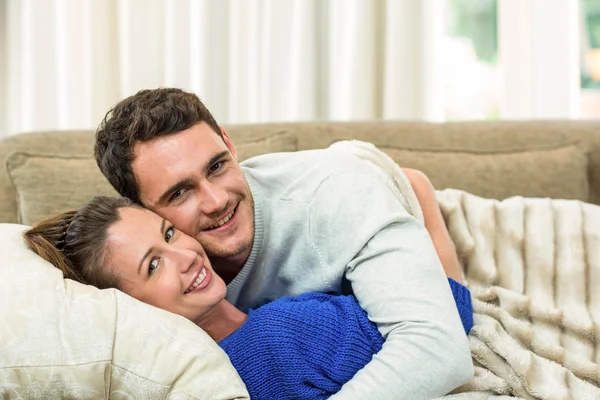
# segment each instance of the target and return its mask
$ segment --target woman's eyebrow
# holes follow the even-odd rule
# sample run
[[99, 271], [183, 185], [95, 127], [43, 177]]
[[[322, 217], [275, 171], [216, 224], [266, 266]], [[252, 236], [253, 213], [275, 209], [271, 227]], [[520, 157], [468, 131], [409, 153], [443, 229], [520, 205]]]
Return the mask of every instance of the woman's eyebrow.
[[[154, 249], [154, 246], [152, 246], [152, 247], [148, 249], [141, 259], [139, 264], [138, 267], [138, 275], [140, 274], [142, 265], [143, 265], [144, 261]], [[166, 220], [164, 217], [161, 222], [160, 233], [164, 232], [164, 229], [166, 224]]]
[[138, 268], [138, 275], [140, 274], [142, 265], [143, 265], [144, 261], [149, 255], [152, 252], [153, 248], [152, 246], [151, 248], [147, 250], [143, 257], [141, 259]]

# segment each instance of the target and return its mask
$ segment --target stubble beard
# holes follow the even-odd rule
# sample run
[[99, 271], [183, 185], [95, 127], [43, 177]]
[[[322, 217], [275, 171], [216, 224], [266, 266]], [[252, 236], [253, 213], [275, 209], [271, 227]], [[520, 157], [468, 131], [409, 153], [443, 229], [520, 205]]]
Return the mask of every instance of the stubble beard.
[[[252, 212], [250, 220], [251, 225], [249, 238], [244, 234], [242, 238], [234, 237], [232, 242], [228, 240], [226, 245], [218, 244], [211, 240], [209, 243], [199, 240], [212, 264], [216, 272], [220, 275], [219, 266], [226, 266], [229, 270], [234, 264], [241, 270], [246, 261], [247, 256], [249, 256], [254, 242], [255, 228], [254, 211], [254, 202], [252, 196], [249, 196], [250, 204]], [[238, 259], [245, 253], [248, 253], [245, 259]]]
[[[229, 243], [225, 246], [221, 245], [215, 245], [208, 243], [203, 245], [206, 253], [209, 259], [219, 259], [225, 261], [230, 259], [232, 261], [243, 253], [249, 250], [252, 246], [252, 240], [248, 241], [236, 238], [236, 239]], [[254, 235], [254, 228], [252, 225], [252, 232], [251, 239]]]

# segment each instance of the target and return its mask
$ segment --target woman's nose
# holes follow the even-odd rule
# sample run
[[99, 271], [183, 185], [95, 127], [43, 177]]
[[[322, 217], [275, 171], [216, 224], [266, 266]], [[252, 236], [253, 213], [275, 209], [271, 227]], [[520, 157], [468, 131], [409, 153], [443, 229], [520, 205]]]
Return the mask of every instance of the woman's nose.
[[169, 256], [171, 266], [176, 268], [180, 273], [184, 274], [188, 272], [193, 265], [196, 259], [196, 253], [192, 250], [173, 246], [169, 251], [168, 258]]

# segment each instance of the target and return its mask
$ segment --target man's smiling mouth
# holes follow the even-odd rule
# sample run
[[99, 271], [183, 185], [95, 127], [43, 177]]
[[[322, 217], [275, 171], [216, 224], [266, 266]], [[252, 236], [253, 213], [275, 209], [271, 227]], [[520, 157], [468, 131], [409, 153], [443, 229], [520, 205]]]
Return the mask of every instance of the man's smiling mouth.
[[232, 211], [223, 218], [216, 223], [206, 228], [205, 231], [210, 230], [216, 229], [217, 228], [228, 222], [234, 215], [237, 208], [237, 205]]

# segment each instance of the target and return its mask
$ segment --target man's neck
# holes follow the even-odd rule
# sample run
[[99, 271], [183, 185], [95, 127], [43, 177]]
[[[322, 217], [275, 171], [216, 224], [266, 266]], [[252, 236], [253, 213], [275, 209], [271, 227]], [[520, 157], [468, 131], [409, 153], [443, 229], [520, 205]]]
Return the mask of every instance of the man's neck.
[[242, 312], [226, 300], [223, 300], [210, 311], [200, 319], [197, 323], [204, 331], [208, 333], [211, 338], [217, 342], [230, 335], [243, 325], [247, 318], [247, 314]]
[[244, 266], [249, 256], [249, 251], [248, 254], [244, 254], [242, 257], [231, 259], [233, 258], [222, 258], [212, 257], [210, 258], [212, 267], [223, 280], [227, 285], [237, 276]]

